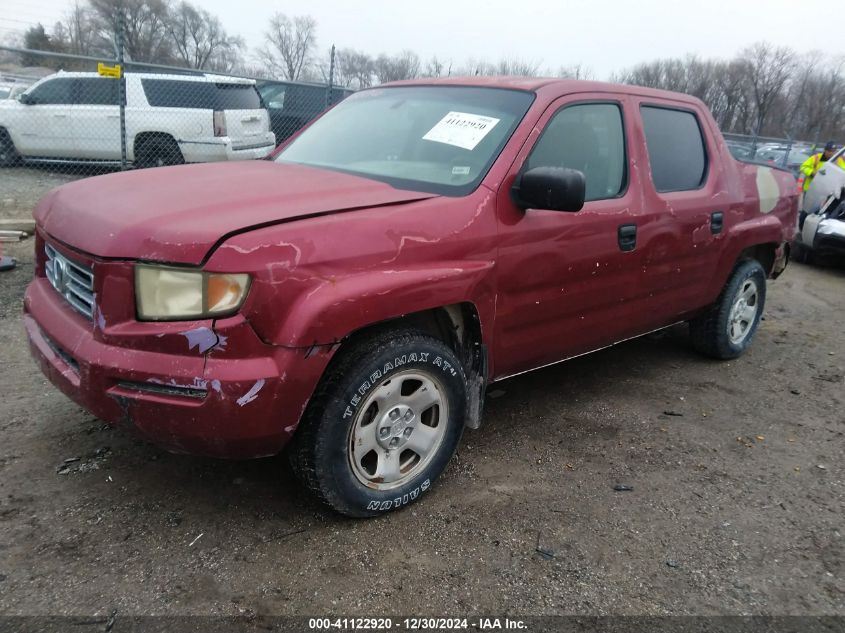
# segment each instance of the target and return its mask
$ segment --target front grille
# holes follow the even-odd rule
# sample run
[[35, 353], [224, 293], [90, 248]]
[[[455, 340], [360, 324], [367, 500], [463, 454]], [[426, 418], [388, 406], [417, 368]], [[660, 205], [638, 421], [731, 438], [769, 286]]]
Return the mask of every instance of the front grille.
[[70, 259], [59, 253], [48, 243], [45, 247], [46, 261], [46, 275], [51, 284], [70, 304], [74, 308], [89, 319], [93, 319], [94, 307], [94, 277], [91, 269]]

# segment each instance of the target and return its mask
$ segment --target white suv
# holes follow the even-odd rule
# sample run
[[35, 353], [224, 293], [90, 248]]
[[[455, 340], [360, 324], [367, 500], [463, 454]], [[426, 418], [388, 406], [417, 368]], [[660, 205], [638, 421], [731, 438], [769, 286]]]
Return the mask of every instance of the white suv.
[[[126, 73], [126, 148], [128, 160], [141, 167], [183, 163], [263, 158], [275, 147], [275, 138], [270, 129], [269, 116], [252, 80], [213, 75], [172, 75], [145, 73]], [[13, 165], [20, 159], [114, 162], [121, 160], [119, 101], [119, 81], [93, 73], [59, 72], [37, 82], [15, 100], [0, 102], [0, 165]]]

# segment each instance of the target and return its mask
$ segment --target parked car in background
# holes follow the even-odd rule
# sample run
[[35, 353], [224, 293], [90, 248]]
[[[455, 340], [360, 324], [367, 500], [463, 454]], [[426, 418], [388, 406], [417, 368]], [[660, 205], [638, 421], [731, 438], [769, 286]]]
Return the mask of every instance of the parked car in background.
[[809, 189], [803, 194], [802, 209], [805, 213], [814, 214], [818, 212], [822, 206], [832, 195], [836, 195], [845, 185], [845, 171], [837, 163], [837, 159], [845, 156], [845, 148], [840, 148], [833, 157], [822, 165], [810, 184]]
[[790, 170], [797, 177], [800, 173], [800, 166], [810, 155], [809, 150], [804, 147], [784, 145], [776, 146], [769, 146], [758, 149], [754, 157], [754, 160]]
[[692, 96], [637, 87], [563, 79], [478, 78], [405, 82], [357, 92], [325, 114], [267, 160], [118, 173], [71, 182], [48, 193], [36, 207], [35, 277], [26, 290], [23, 319], [34, 357], [50, 381], [98, 418], [132, 428], [173, 452], [247, 459], [277, 454], [286, 446], [299, 479], [325, 504], [350, 516], [375, 516], [414, 503], [429, 490], [456, 450], [465, 427], [479, 428], [487, 384], [686, 321], [694, 348], [711, 358], [734, 359], [749, 347], [763, 315], [768, 280], [784, 271], [797, 220], [797, 194], [792, 176], [782, 170], [733, 160], [706, 105]]
[[338, 103], [351, 94], [351, 90], [335, 87], [329, 91], [327, 86], [280, 82], [263, 82], [258, 85], [259, 92], [270, 115], [271, 128], [276, 138], [276, 143], [280, 144], [328, 108]]
[[845, 184], [838, 191], [827, 196], [817, 211], [810, 214], [803, 214], [798, 233], [793, 243], [794, 258], [798, 261], [810, 263], [820, 258], [845, 257]]
[[25, 83], [4, 81], [0, 80], [0, 101], [12, 99], [16, 99], [21, 94], [25, 91], [29, 84]]
[[[254, 81], [215, 75], [173, 75], [142, 73], [126, 73], [126, 158], [137, 166], [144, 167], [189, 163], [262, 158], [275, 147], [275, 137], [270, 130], [268, 113], [263, 107]], [[21, 159], [55, 161], [96, 161], [100, 163], [114, 163], [121, 160], [121, 142], [118, 80], [84, 72], [59, 72], [35, 83], [14, 101], [0, 102], [0, 165], [13, 165]]]
[[738, 160], [749, 161], [753, 159], [754, 153], [753, 147], [748, 143], [729, 140], [726, 140], [726, 145], [732, 156]]

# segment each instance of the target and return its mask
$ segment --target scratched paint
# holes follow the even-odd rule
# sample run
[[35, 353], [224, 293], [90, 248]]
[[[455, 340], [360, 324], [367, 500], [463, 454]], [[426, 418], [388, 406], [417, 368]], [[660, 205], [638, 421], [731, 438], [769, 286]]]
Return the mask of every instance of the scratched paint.
[[250, 389], [250, 390], [237, 400], [237, 404], [242, 407], [247, 404], [253, 401], [257, 398], [259, 392], [263, 387], [265, 383], [265, 379], [261, 378]]
[[188, 341], [189, 350], [193, 350], [196, 347], [201, 354], [218, 345], [219, 339], [216, 333], [208, 327], [199, 327], [192, 330], [186, 331], [181, 333]]
[[98, 304], [96, 306], [96, 293], [94, 296], [95, 306], [94, 310], [95, 314], [95, 321], [98, 328], [101, 332], [105, 331], [106, 325], [106, 321], [102, 311]]

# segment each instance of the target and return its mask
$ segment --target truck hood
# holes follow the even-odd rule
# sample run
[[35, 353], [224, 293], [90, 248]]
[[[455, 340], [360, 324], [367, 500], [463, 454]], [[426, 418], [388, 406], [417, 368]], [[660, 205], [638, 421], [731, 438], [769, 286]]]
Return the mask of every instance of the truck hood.
[[247, 230], [307, 217], [421, 200], [437, 196], [430, 193], [399, 190], [381, 182], [322, 169], [263, 161], [247, 161], [147, 169], [106, 175], [72, 182], [51, 191], [39, 203], [33, 214], [38, 226], [50, 236], [72, 247], [98, 257], [145, 260], [196, 265], [201, 263], [215, 245], [227, 237]]

